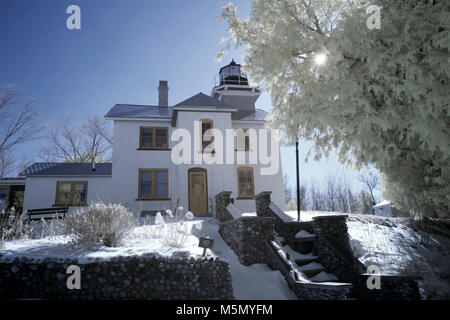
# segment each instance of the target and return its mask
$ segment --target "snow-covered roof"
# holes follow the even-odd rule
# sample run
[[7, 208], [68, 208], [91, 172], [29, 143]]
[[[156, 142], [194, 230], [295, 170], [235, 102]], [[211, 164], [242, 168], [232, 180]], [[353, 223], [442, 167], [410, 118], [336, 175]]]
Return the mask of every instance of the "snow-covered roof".
[[34, 163], [19, 174], [25, 176], [111, 176], [112, 172], [112, 163], [95, 163], [95, 172], [92, 168], [92, 163]]
[[385, 200], [373, 206], [373, 208], [381, 207], [383, 206], [390, 205], [390, 201]]

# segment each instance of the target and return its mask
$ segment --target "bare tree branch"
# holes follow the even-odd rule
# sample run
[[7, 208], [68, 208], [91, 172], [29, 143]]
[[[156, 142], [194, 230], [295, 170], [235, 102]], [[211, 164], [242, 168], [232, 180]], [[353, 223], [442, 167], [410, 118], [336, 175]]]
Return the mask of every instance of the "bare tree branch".
[[0, 155], [8, 151], [11, 151], [15, 146], [25, 142], [40, 138], [38, 134], [41, 131], [42, 127], [39, 122], [39, 115], [33, 101], [23, 102], [22, 101], [19, 88], [14, 85], [0, 85]]
[[46, 161], [82, 162], [91, 162], [94, 160], [97, 162], [111, 161], [112, 142], [113, 142], [110, 126], [106, 121], [97, 116], [87, 119], [81, 124], [72, 124], [70, 117], [57, 121], [53, 126], [49, 128], [49, 134], [47, 140], [47, 145], [41, 149], [41, 158]]

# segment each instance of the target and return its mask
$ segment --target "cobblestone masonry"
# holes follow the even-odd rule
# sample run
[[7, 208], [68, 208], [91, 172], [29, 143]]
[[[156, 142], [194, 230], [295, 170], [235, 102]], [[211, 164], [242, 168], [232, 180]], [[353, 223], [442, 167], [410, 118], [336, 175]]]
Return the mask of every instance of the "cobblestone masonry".
[[226, 209], [230, 202], [231, 191], [223, 191], [221, 192], [215, 196], [216, 210], [216, 218], [222, 222], [227, 221], [233, 219], [231, 215]]
[[232, 220], [222, 223], [219, 228], [219, 232], [224, 240], [236, 254], [242, 264], [247, 265], [258, 263], [266, 263], [266, 243], [274, 238], [274, 234], [273, 232], [275, 219], [271, 218], [253, 217], [243, 217]]
[[[228, 263], [218, 258], [194, 258], [185, 253], [176, 253], [169, 257], [165, 257], [155, 254], [145, 254], [141, 256], [122, 257], [114, 258], [108, 261], [94, 261], [80, 264], [77, 260], [48, 258], [41, 261], [25, 258], [16, 258], [11, 261], [0, 261], [0, 299], [19, 298], [68, 299], [194, 299], [202, 300], [207, 299], [234, 299], [230, 273]], [[70, 274], [66, 274], [67, 267], [73, 264], [78, 265], [81, 270], [81, 289], [68, 290], [66, 282]]]

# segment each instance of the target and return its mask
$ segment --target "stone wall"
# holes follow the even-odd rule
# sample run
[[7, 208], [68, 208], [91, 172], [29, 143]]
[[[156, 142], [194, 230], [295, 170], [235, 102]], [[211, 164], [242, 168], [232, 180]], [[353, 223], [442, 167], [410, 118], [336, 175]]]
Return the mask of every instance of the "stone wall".
[[[86, 263], [80, 263], [76, 260], [66, 259], [49, 258], [39, 261], [26, 258], [0, 261], [0, 299], [34, 298], [51, 299], [193, 299], [234, 299], [230, 273], [228, 264], [219, 258], [192, 258], [186, 253], [178, 252], [167, 258], [157, 254], [147, 254], [140, 256], [120, 257], [105, 261], [98, 260]], [[81, 289], [68, 289], [66, 283], [69, 276], [66, 272], [69, 265], [79, 265], [81, 272]]]
[[297, 244], [295, 240], [295, 236], [300, 230], [304, 230], [310, 233], [314, 233], [312, 222], [310, 221], [300, 221], [302, 222], [293, 221], [291, 217], [288, 216], [280, 209], [270, 200], [270, 192], [264, 191], [255, 196], [257, 212], [257, 216], [264, 217], [271, 217], [275, 218], [275, 230], [291, 247], [295, 247]]
[[359, 282], [359, 274], [366, 272], [365, 268], [359, 260], [354, 255], [351, 249], [348, 235], [348, 231], [346, 221], [347, 215], [332, 215], [328, 216], [321, 216], [313, 217], [313, 224], [314, 234], [318, 237], [315, 245], [316, 253], [321, 263], [324, 267], [343, 281], [350, 282], [355, 284]]
[[221, 223], [219, 228], [219, 232], [224, 240], [236, 254], [242, 264], [247, 265], [258, 263], [266, 263], [266, 243], [274, 238], [274, 218], [250, 217], [242, 217], [240, 218]]
[[230, 202], [231, 191], [223, 191], [221, 192], [215, 196], [216, 210], [216, 218], [222, 222], [227, 221], [233, 219], [233, 218], [226, 208]]
[[418, 284], [418, 282], [422, 277], [409, 276], [387, 275], [380, 275], [380, 289], [368, 289], [366, 283], [368, 278], [372, 274], [360, 274], [362, 287], [356, 288], [359, 299], [368, 300], [421, 300]]
[[354, 255], [350, 247], [346, 222], [347, 215], [332, 215], [328, 216], [318, 216], [313, 218], [313, 224], [314, 232], [318, 237], [316, 244], [316, 252], [322, 265], [342, 281], [348, 282], [353, 284], [352, 290], [350, 294], [352, 297], [363, 300], [412, 300], [421, 299], [417, 282], [418, 277], [409, 277], [393, 275], [380, 275], [381, 281], [381, 289], [368, 289], [366, 282], [370, 274], [365, 274], [367, 267], [362, 264]]

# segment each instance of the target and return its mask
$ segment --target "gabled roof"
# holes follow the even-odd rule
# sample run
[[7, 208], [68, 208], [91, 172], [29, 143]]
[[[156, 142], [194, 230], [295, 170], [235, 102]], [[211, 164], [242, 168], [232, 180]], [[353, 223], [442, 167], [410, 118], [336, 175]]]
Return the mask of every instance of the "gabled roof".
[[217, 109], [237, 109], [237, 108], [217, 99], [211, 97], [201, 92], [181, 102], [174, 106], [174, 108], [193, 107], [193, 108], [198, 107], [205, 107]]
[[20, 175], [25, 176], [111, 176], [112, 172], [112, 163], [95, 163], [95, 171], [91, 169], [93, 168], [92, 163], [34, 163], [22, 172], [21, 171]]
[[168, 118], [172, 117], [173, 107], [165, 107], [150, 105], [141, 105], [121, 104], [117, 104], [104, 116], [107, 118], [151, 118], [155, 117]]

